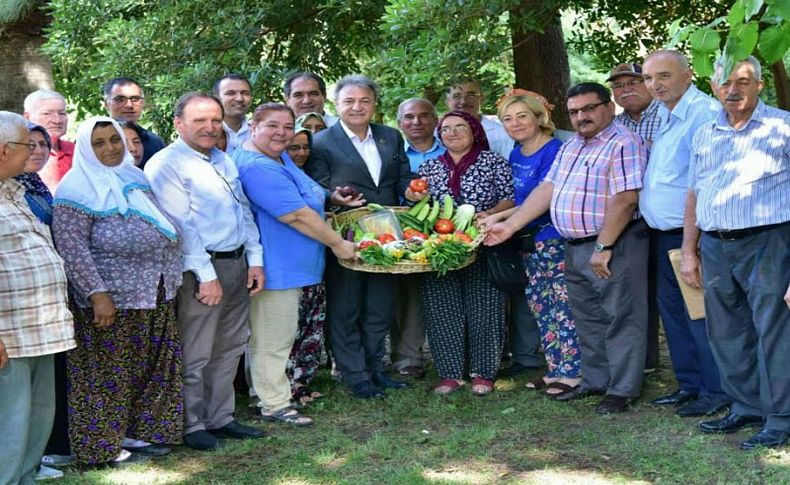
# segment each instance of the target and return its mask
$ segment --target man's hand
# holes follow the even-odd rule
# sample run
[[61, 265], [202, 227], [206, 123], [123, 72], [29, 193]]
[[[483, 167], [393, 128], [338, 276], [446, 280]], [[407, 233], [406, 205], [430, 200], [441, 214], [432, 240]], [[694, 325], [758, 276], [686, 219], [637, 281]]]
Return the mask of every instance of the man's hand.
[[222, 287], [217, 278], [206, 282], [199, 283], [199, 290], [195, 297], [201, 303], [208, 306], [215, 306], [219, 304], [223, 295]]
[[612, 250], [605, 250], [601, 252], [593, 252], [590, 258], [589, 263], [592, 268], [594, 273], [600, 278], [606, 279], [612, 276], [611, 272], [608, 265], [612, 257]]
[[264, 278], [263, 268], [260, 266], [253, 266], [248, 268], [248, 272], [247, 287], [249, 291], [249, 295], [252, 296], [262, 291], [264, 284]]
[[4, 368], [7, 363], [9, 359], [6, 348], [1, 338], [0, 341], [0, 371]]
[[100, 328], [108, 327], [114, 323], [115, 317], [116, 309], [112, 300], [107, 292], [93, 293], [89, 298], [91, 302], [94, 315], [93, 323]]
[[484, 241], [484, 245], [489, 246], [493, 246], [501, 243], [511, 238], [515, 231], [514, 231], [512, 227], [505, 222], [499, 222], [494, 224], [489, 228]]
[[407, 188], [405, 192], [405, 198], [410, 201], [414, 202], [418, 202], [424, 198], [428, 195], [428, 191], [416, 192], [412, 191], [411, 188]]
[[688, 285], [693, 288], [698, 289], [702, 288], [702, 281], [700, 260], [696, 250], [694, 251], [681, 251], [681, 279]]
[[[787, 291], [784, 296], [784, 300], [788, 306], [789, 309], [790, 307], [790, 285], [788, 285], [788, 287]], [[0, 369], [2, 366], [3, 365], [0, 365]], [[0, 340], [0, 344], [2, 343]]]
[[336, 187], [334, 191], [330, 196], [330, 203], [336, 206], [356, 207], [360, 207], [364, 205], [367, 201], [363, 198], [364, 194], [360, 193], [356, 195], [343, 196], [341, 193], [342, 187]]

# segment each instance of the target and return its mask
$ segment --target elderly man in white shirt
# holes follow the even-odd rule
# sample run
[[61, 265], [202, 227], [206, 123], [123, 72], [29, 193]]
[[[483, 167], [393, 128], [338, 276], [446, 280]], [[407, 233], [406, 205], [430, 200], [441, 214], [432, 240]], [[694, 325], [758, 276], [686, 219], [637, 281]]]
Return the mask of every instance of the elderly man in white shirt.
[[227, 155], [215, 147], [222, 126], [223, 109], [219, 100], [207, 94], [194, 92], [183, 95], [175, 104], [175, 128], [179, 135], [178, 140], [154, 156], [144, 170], [153, 190], [164, 209], [176, 223], [183, 239], [184, 281], [179, 294], [178, 318], [183, 352], [185, 415], [184, 443], [197, 450], [212, 450], [218, 448], [218, 438], [255, 439], [264, 435], [259, 429], [242, 425], [234, 420], [235, 397], [232, 381], [248, 336], [249, 297], [263, 288], [263, 257], [258, 232], [240, 183], [236, 167]]

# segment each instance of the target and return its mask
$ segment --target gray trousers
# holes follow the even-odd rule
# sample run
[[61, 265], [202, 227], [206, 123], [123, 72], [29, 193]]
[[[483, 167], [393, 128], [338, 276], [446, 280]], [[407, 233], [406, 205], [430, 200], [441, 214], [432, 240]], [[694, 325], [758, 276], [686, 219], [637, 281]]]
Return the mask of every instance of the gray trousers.
[[645, 223], [640, 221], [626, 228], [615, 244], [609, 266], [612, 276], [606, 279], [598, 278], [589, 265], [595, 242], [589, 242], [575, 246], [566, 244], [566, 284], [580, 343], [583, 386], [590, 389], [604, 391], [608, 394], [625, 397], [637, 397], [641, 390], [645, 360], [647, 323], [647, 265], [649, 245], [649, 237]]
[[539, 351], [541, 340], [540, 331], [536, 320], [530, 309], [524, 291], [516, 293], [508, 293], [510, 308], [508, 319], [509, 329], [508, 343], [513, 362], [526, 367], [537, 368], [545, 366], [546, 362], [545, 357]]
[[760, 415], [766, 418], [765, 428], [790, 432], [790, 311], [783, 300], [790, 276], [790, 222], [781, 227], [733, 241], [724, 241], [706, 234], [702, 234], [701, 247], [705, 302], [709, 341], [713, 355], [719, 367], [724, 391], [733, 399], [732, 412], [743, 415]]
[[422, 350], [426, 341], [425, 329], [419, 293], [419, 289], [423, 276], [419, 274], [411, 274], [398, 276], [400, 291], [400, 309], [391, 329], [392, 363], [394, 369], [399, 370], [409, 366], [424, 366]]
[[194, 298], [198, 290], [198, 282], [192, 272], [186, 272], [178, 295], [178, 320], [182, 349], [185, 414], [184, 435], [200, 430], [220, 428], [232, 421], [235, 408], [235, 394], [233, 383], [240, 357], [244, 351], [249, 334], [248, 322], [249, 306], [249, 295], [246, 287], [247, 267], [244, 257], [237, 259], [211, 259], [223, 290], [223, 298], [218, 306], [206, 306]]
[[55, 393], [53, 355], [46, 355], [36, 357], [12, 358], [0, 371], [0, 436], [2, 440], [0, 447], [0, 485], [32, 484], [51, 431], [55, 412]]

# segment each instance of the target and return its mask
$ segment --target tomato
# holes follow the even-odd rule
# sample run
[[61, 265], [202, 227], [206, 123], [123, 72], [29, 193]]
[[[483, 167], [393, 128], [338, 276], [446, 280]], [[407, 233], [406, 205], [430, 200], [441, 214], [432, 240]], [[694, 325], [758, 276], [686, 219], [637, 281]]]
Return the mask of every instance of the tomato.
[[395, 241], [397, 239], [391, 234], [385, 233], [377, 236], [377, 240], [381, 243], [384, 244]]
[[416, 232], [413, 237], [417, 237], [422, 239], [425, 240], [429, 239], [429, 236], [426, 234], [422, 232]]
[[378, 245], [378, 241], [369, 240], [365, 240], [360, 242], [357, 246], [359, 250], [363, 250], [369, 247], [374, 245]]
[[429, 237], [425, 234], [412, 228], [408, 228], [403, 231], [403, 233], [404, 239], [409, 240], [416, 237], [419, 238], [426, 240]]
[[455, 232], [454, 237], [457, 241], [468, 244], [472, 244], [473, 239], [463, 232], [459, 231]]
[[424, 192], [428, 190], [428, 184], [425, 179], [419, 178], [421, 179], [414, 179], [410, 181], [409, 187], [412, 192]]
[[448, 219], [438, 219], [435, 224], [434, 227], [435, 232], [442, 234], [451, 234], [455, 229], [454, 225], [452, 221]]

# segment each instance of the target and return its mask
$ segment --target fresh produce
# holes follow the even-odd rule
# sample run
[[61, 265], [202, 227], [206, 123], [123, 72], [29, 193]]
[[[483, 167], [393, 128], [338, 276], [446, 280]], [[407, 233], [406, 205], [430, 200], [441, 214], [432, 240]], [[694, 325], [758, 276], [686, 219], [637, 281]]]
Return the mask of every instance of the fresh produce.
[[343, 197], [349, 197], [356, 198], [359, 194], [358, 190], [352, 187], [348, 186], [344, 186], [339, 190], [339, 194]]
[[465, 204], [458, 207], [452, 219], [456, 229], [461, 231], [465, 231], [472, 223], [476, 212], [475, 207], [469, 204]]
[[371, 241], [372, 245], [368, 245], [363, 248], [360, 246], [359, 258], [364, 262], [368, 264], [387, 266], [394, 264], [397, 260], [385, 251], [383, 247], [376, 243]]
[[451, 234], [455, 229], [455, 225], [451, 220], [447, 219], [438, 219], [435, 224], [433, 228], [436, 233], [441, 234]]
[[430, 195], [426, 195], [426, 196], [414, 205], [407, 213], [409, 215], [415, 217], [420, 213], [423, 208], [427, 205], [430, 200]]
[[451, 219], [453, 215], [454, 208], [454, 204], [453, 200], [451, 196], [445, 193], [443, 200], [443, 204], [441, 216], [442, 219]]
[[473, 240], [469, 235], [462, 231], [455, 231], [453, 234], [454, 238], [459, 241], [464, 243], [471, 244]]
[[457, 268], [467, 261], [472, 249], [468, 244], [451, 239], [447, 239], [434, 247], [429, 259], [432, 267], [440, 276], [446, 275], [447, 271]]
[[385, 234], [379, 234], [376, 238], [380, 243], [384, 244], [396, 241], [396, 237], [391, 234], [387, 233], [383, 233]]
[[432, 207], [426, 219], [426, 220], [431, 226], [435, 223], [438, 218], [440, 209], [440, 205], [438, 201], [434, 200]]
[[363, 251], [368, 248], [374, 246], [379, 246], [378, 242], [374, 240], [364, 240], [359, 242], [357, 246], [360, 251]]
[[409, 189], [413, 192], [424, 192], [428, 190], [428, 181], [422, 178], [418, 179], [413, 179], [409, 184]]

